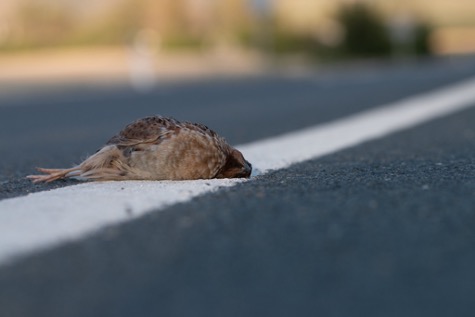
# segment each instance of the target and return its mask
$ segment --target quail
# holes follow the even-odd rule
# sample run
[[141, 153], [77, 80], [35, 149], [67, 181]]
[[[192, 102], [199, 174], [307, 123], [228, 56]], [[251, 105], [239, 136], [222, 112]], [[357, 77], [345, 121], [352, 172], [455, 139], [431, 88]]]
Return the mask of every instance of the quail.
[[231, 146], [215, 132], [204, 125], [187, 122], [181, 122], [172, 118], [157, 116], [150, 116], [138, 120], [128, 125], [118, 134], [114, 136], [100, 149], [77, 166], [65, 169], [56, 169], [36, 168], [43, 175], [32, 175], [26, 176], [34, 182], [49, 182], [65, 178], [76, 177], [88, 180], [102, 181], [117, 180], [183, 180], [225, 178], [249, 178], [252, 170], [251, 164], [245, 160], [241, 152]]

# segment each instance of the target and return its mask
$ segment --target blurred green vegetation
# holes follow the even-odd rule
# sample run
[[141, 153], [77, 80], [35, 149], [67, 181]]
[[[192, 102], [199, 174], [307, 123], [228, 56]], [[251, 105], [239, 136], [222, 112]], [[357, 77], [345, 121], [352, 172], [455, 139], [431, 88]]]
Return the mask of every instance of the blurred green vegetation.
[[336, 17], [337, 21], [341, 24], [344, 30], [344, 36], [340, 48], [343, 54], [348, 55], [352, 55], [364, 57], [371, 56], [388, 56], [391, 52], [391, 42], [389, 32], [382, 17], [374, 10], [369, 6], [362, 3], [356, 3], [349, 5], [343, 5], [338, 11]]
[[40, 3], [36, 0], [22, 0], [15, 13], [14, 19], [15, 24], [9, 35], [0, 42], [0, 51], [6, 51], [58, 46], [97, 46], [132, 45], [135, 35], [144, 29], [151, 30], [156, 38], [153, 43], [163, 49], [206, 49], [218, 44], [224, 39], [229, 43], [263, 51], [272, 55], [302, 54], [319, 59], [337, 59], [379, 57], [387, 57], [391, 55], [426, 55], [431, 53], [429, 44], [430, 26], [422, 21], [415, 21], [404, 38], [394, 36], [394, 31], [380, 13], [370, 6], [362, 2], [345, 3], [338, 8], [332, 18], [336, 27], [328, 32], [335, 33], [329, 41], [327, 36], [318, 30], [311, 30], [298, 32], [287, 27], [271, 13], [266, 16], [253, 14], [245, 0], [227, 0], [210, 9], [205, 20], [188, 15], [184, 0], [122, 0], [116, 6], [100, 15], [86, 20], [62, 2]]
[[[267, 32], [267, 41], [261, 48], [271, 53], [279, 55], [295, 53], [304, 54], [310, 57], [327, 60], [339, 60], [353, 58], [367, 58], [397, 56], [422, 56], [431, 54], [430, 39], [431, 28], [429, 24], [419, 20], [407, 21], [406, 25], [392, 26], [375, 9], [364, 3], [342, 4], [334, 15], [334, 31], [326, 30], [334, 34], [330, 44], [326, 36], [319, 36], [319, 32], [293, 32], [284, 27], [279, 26], [278, 22], [274, 21], [270, 24], [274, 26]], [[256, 46], [256, 42], [248, 41], [253, 37], [247, 36], [247, 45]]]

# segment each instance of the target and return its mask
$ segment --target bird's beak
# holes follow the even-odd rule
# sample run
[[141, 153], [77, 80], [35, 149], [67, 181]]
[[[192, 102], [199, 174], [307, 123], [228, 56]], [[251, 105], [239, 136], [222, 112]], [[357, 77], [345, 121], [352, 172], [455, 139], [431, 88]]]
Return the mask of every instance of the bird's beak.
[[245, 177], [249, 178], [251, 174], [252, 170], [252, 164], [245, 160], [244, 169], [244, 173]]

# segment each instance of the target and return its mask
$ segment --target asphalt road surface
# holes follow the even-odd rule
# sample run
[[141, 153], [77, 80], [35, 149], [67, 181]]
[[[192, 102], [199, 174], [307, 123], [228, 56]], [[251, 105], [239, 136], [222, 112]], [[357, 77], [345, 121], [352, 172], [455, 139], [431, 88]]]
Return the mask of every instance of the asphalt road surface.
[[[162, 210], [125, 224], [112, 226], [88, 238], [30, 256], [18, 262], [0, 268], [0, 316], [448, 316], [471, 316], [475, 310], [475, 126], [474, 107], [390, 136], [257, 177], [251, 181]], [[47, 91], [18, 97], [4, 96], [0, 101], [0, 147], [2, 154], [0, 165], [0, 199], [76, 183], [71, 181], [47, 185], [32, 185], [22, 178], [37, 166], [69, 166], [91, 153], [126, 123], [144, 115], [157, 114], [172, 115], [179, 119], [205, 123], [223, 135], [234, 145], [325, 122], [459, 81], [475, 74], [475, 60], [467, 58], [371, 68], [328, 70], [314, 75], [296, 76], [278, 75], [161, 85], [152, 93], [140, 95], [124, 87], [104, 89], [85, 86], [58, 92]]]

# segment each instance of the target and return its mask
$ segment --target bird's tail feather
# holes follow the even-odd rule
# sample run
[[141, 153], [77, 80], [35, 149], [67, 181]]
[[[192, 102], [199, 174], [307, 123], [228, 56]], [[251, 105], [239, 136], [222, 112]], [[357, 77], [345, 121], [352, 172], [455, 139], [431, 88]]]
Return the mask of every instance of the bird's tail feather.
[[42, 182], [46, 182], [48, 183], [60, 179], [79, 176], [81, 174], [81, 170], [80, 166], [76, 166], [69, 169], [55, 169], [37, 168], [37, 172], [38, 171], [45, 174], [41, 175], [30, 175], [26, 177], [34, 182], [32, 183]]
[[43, 175], [30, 175], [26, 177], [30, 179], [35, 183], [38, 182], [51, 182], [60, 179], [72, 177], [79, 177], [91, 180], [98, 180], [102, 181], [109, 180], [117, 180], [132, 179], [134, 174], [130, 166], [124, 163], [123, 158], [123, 154], [118, 150], [116, 146], [112, 145], [110, 146], [106, 146], [96, 153], [92, 155], [79, 165], [69, 169], [54, 169], [36, 168], [40, 172], [45, 174]]

